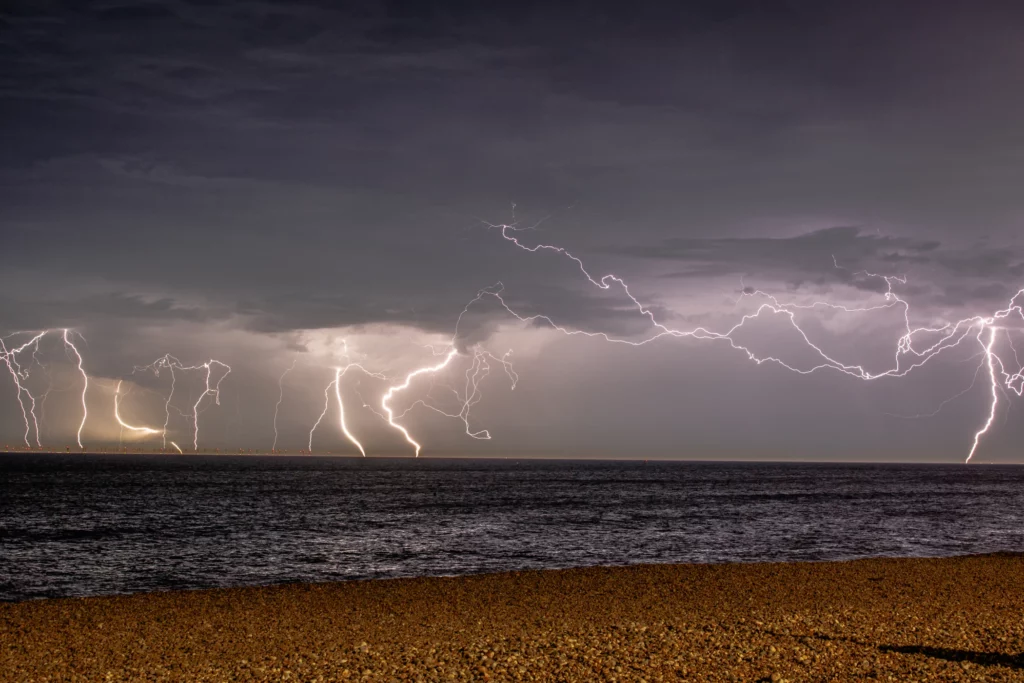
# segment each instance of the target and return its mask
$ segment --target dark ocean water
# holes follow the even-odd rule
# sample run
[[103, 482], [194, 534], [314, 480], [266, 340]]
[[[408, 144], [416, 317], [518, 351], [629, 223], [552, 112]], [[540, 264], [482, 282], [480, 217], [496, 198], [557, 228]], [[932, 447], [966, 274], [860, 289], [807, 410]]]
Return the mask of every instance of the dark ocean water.
[[931, 556], [1024, 550], [1024, 467], [711, 463], [339, 459], [284, 457], [66, 456], [0, 456], [0, 600], [293, 582], [486, 572], [516, 569], [640, 563], [833, 560], [875, 556]]

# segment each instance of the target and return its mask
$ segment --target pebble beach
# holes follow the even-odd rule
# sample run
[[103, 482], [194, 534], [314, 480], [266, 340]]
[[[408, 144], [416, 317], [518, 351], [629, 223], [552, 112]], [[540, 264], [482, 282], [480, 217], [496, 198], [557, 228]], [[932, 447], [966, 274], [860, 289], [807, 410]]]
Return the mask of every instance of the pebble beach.
[[7, 681], [795, 681], [1024, 681], [1024, 555], [990, 555], [936, 559], [879, 559], [824, 563], [642, 566], [521, 572], [444, 578], [426, 578], [155, 593], [0, 604], [0, 680]]

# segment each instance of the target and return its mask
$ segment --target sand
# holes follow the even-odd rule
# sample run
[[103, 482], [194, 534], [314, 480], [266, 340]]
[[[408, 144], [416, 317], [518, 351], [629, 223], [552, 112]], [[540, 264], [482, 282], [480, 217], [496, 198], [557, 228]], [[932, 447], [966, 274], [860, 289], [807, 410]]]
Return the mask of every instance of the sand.
[[691, 681], [1024, 680], [1024, 556], [996, 555], [945, 559], [887, 559], [826, 563], [730, 565], [669, 565], [511, 573], [455, 578], [433, 578], [160, 593], [0, 604], [0, 679], [7, 681], [429, 681], [442, 680], [607, 681]]

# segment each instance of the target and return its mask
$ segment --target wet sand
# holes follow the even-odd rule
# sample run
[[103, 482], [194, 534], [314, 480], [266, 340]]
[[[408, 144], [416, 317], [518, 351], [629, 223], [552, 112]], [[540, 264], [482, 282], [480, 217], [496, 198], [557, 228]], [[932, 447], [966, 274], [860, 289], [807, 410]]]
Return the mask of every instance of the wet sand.
[[0, 604], [0, 681], [426, 681], [445, 680], [608, 681], [686, 681], [1024, 680], [1024, 555], [994, 555], [962, 558], [878, 560], [826, 563], [734, 565], [669, 565], [511, 573], [455, 578], [433, 578], [180, 592]]

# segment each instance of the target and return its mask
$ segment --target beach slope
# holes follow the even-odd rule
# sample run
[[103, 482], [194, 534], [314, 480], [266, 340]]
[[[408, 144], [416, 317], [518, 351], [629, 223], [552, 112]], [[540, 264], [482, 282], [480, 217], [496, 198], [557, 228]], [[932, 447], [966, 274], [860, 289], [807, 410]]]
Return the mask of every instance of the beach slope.
[[346, 680], [399, 681], [474, 680], [581, 681], [677, 681], [1024, 680], [1024, 558], [1013, 554], [940, 559], [885, 559], [827, 563], [646, 566], [510, 573], [452, 578], [429, 578], [181, 592], [0, 604], [0, 679], [14, 681], [323, 681]]

